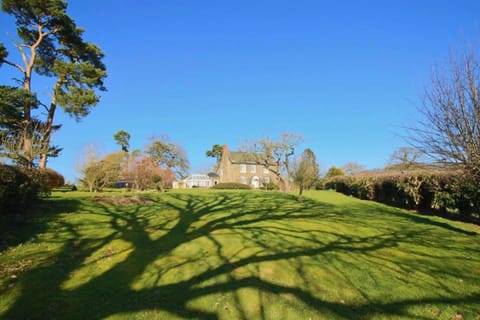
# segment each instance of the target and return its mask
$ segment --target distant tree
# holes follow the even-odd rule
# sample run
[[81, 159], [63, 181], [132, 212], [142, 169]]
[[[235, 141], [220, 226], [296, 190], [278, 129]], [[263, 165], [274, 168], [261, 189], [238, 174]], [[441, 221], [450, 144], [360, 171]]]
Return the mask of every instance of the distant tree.
[[129, 133], [123, 130], [120, 130], [114, 134], [114, 138], [116, 142], [121, 148], [121, 150], [128, 153], [130, 148], [130, 144], [129, 143], [130, 137], [131, 137]]
[[415, 168], [419, 166], [420, 164], [419, 160], [423, 157], [423, 152], [415, 148], [411, 147], [401, 147], [394, 151], [394, 152], [391, 156], [386, 169], [405, 170], [410, 170]]
[[175, 143], [170, 142], [166, 139], [161, 140], [157, 139], [151, 142], [147, 147], [145, 153], [151, 157], [155, 161], [158, 166], [163, 166], [169, 168], [174, 171], [179, 178], [183, 178], [187, 175], [189, 168], [189, 162], [186, 156], [184, 149], [179, 145]]
[[117, 152], [106, 155], [102, 160], [94, 148], [90, 148], [87, 152], [85, 161], [81, 166], [81, 171], [82, 175], [81, 182], [88, 188], [90, 192], [96, 191], [100, 191], [104, 188], [118, 182], [124, 167], [126, 158], [124, 152]]
[[307, 189], [314, 185], [318, 180], [319, 176], [319, 167], [314, 152], [310, 149], [305, 149], [300, 158], [297, 162], [294, 169], [293, 175], [293, 179], [295, 183], [299, 186], [299, 192], [298, 199], [301, 201], [304, 189]]
[[480, 181], [480, 63], [472, 50], [458, 58], [452, 54], [450, 58], [450, 64], [445, 67], [436, 67], [431, 78], [431, 84], [424, 92], [422, 106], [418, 109], [423, 118], [415, 126], [410, 128], [410, 134], [409, 141], [413, 146], [438, 162], [443, 163], [460, 165], [468, 176], [476, 181]]
[[[39, 168], [45, 168], [49, 154], [49, 147], [52, 134], [56, 127], [54, 121], [57, 105], [61, 106], [66, 113], [78, 119], [88, 114], [90, 108], [98, 103], [99, 99], [97, 90], [104, 91], [103, 80], [106, 76], [105, 66], [102, 61], [104, 54], [96, 45], [84, 41], [82, 37], [83, 32], [66, 13], [67, 3], [61, 0], [37, 1], [27, 0], [2, 0], [2, 10], [15, 18], [19, 40], [14, 43], [21, 57], [20, 63], [7, 59], [8, 51], [0, 42], [0, 64], [6, 64], [18, 70], [22, 77], [21, 82], [22, 88], [28, 92], [32, 92], [32, 78], [34, 74], [54, 79], [50, 102], [41, 104], [46, 108], [46, 116], [43, 121], [45, 130], [42, 139], [43, 149], [39, 163]], [[35, 107], [30, 100], [24, 99], [22, 118], [27, 129], [34, 120], [33, 111]], [[25, 154], [30, 154], [33, 147], [33, 136], [26, 130], [22, 144]]]
[[341, 168], [335, 166], [331, 166], [333, 167], [330, 167], [325, 175], [325, 178], [331, 178], [337, 176], [344, 176], [345, 174], [344, 170]]
[[365, 170], [365, 166], [362, 165], [357, 163], [358, 162], [348, 162], [343, 166], [342, 170], [343, 169], [346, 175], [351, 176], [352, 176], [361, 172]]
[[173, 181], [175, 181], [175, 173], [169, 168], [163, 168], [159, 167], [156, 161], [152, 157], [146, 156], [138, 152], [137, 154], [128, 158], [128, 164], [127, 168], [122, 175], [123, 179], [129, 183], [134, 190], [144, 190], [153, 188], [157, 188], [163, 191], [164, 189], [172, 186]]
[[292, 165], [292, 157], [294, 156], [296, 147], [303, 141], [303, 137], [299, 135], [291, 133], [283, 133], [279, 140], [272, 140], [268, 137], [259, 139], [252, 142], [248, 143], [243, 148], [249, 160], [261, 165], [275, 175], [280, 180], [285, 192], [289, 192], [292, 179], [293, 170]]
[[216, 159], [217, 165], [220, 161], [223, 153], [223, 146], [218, 144], [214, 144], [211, 150], [206, 151], [206, 155], [207, 157], [211, 157]]

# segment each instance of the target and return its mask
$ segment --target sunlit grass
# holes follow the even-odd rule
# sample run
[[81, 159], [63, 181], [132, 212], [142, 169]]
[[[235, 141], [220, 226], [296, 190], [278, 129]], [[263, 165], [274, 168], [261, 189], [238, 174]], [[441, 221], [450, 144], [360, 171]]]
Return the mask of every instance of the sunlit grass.
[[[142, 195], [156, 201], [147, 205], [116, 206], [95, 201], [89, 193], [57, 193], [27, 219], [2, 218], [2, 231], [9, 246], [0, 254], [0, 319], [99, 319], [217, 319], [450, 319], [461, 316], [465, 319], [478, 319], [480, 315], [480, 247], [478, 227], [433, 217], [418, 216], [398, 209], [355, 199], [331, 192], [308, 192], [304, 201], [298, 202], [294, 196], [273, 192], [195, 190]], [[106, 196], [129, 196], [129, 193], [111, 193]]]

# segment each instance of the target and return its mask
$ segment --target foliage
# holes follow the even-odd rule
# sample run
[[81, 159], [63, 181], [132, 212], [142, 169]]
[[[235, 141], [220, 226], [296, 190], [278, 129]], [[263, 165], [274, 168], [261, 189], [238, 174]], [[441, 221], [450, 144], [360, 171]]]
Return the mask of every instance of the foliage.
[[334, 189], [338, 192], [362, 199], [375, 201], [407, 209], [413, 209], [430, 212], [437, 212], [441, 214], [452, 213], [457, 218], [470, 220], [472, 219], [480, 221], [480, 187], [478, 182], [469, 178], [457, 171], [417, 171], [405, 173], [386, 172], [367, 175], [359, 175], [352, 177], [341, 176], [325, 179], [324, 184], [327, 189]]
[[114, 134], [114, 138], [116, 142], [121, 148], [121, 150], [128, 153], [130, 148], [130, 142], [129, 144], [130, 137], [131, 137], [129, 133], [123, 130], [120, 130]]
[[[34, 74], [45, 77], [53, 78], [53, 86], [51, 94], [51, 100], [42, 104], [46, 110], [46, 118], [42, 121], [45, 129], [42, 133], [42, 152], [39, 164], [39, 168], [46, 168], [47, 157], [53, 154], [50, 151], [50, 142], [52, 133], [58, 126], [54, 124], [54, 120], [57, 106], [61, 107], [69, 115], [79, 119], [87, 115], [92, 107], [98, 103], [99, 99], [98, 91], [104, 91], [103, 80], [106, 76], [105, 66], [102, 61], [104, 54], [96, 45], [83, 40], [83, 32], [66, 13], [67, 3], [61, 0], [37, 1], [28, 1], [4, 0], [1, 7], [4, 12], [13, 16], [16, 22], [18, 39], [15, 44], [21, 58], [22, 64], [16, 63], [8, 59], [8, 50], [0, 43], [0, 64], [6, 64], [17, 70], [22, 75], [21, 84], [23, 89], [30, 93], [34, 92], [31, 86]], [[27, 129], [35, 118], [32, 113], [36, 106], [26, 101], [23, 106], [22, 123]], [[32, 143], [30, 135], [24, 135], [21, 144], [26, 154], [31, 153]]]
[[176, 173], [177, 177], [182, 178], [186, 176], [188, 172], [189, 168], [189, 162], [187, 158], [186, 153], [182, 147], [176, 143], [168, 142], [167, 139], [156, 139], [151, 142], [147, 147], [145, 153], [150, 156], [150, 158], [154, 160], [156, 164], [160, 166], [164, 166], [172, 170]]
[[175, 179], [175, 174], [171, 169], [159, 167], [157, 163], [153, 158], [138, 154], [134, 156], [129, 157], [127, 166], [123, 172], [122, 177], [123, 180], [129, 183], [130, 188], [137, 190], [143, 190], [159, 188], [161, 190], [172, 187], [172, 184]]
[[240, 183], [230, 182], [226, 182], [228, 183], [219, 183], [213, 186], [212, 188], [215, 189], [230, 189], [234, 190], [237, 189], [250, 189], [252, 188], [248, 185]]
[[310, 149], [305, 149], [303, 153], [301, 154], [300, 159], [298, 159], [293, 172], [293, 180], [299, 187], [299, 199], [301, 199], [302, 195], [304, 189], [308, 189], [314, 185], [319, 178], [319, 167], [314, 152]]
[[206, 156], [209, 157], [215, 158], [218, 164], [223, 154], [223, 146], [218, 144], [214, 144], [211, 150], [207, 150], [206, 152]]
[[278, 184], [277, 186], [276, 184], [272, 182], [267, 182], [269, 183], [263, 183], [263, 188], [267, 190], [279, 190]]
[[344, 170], [341, 168], [335, 166], [331, 166], [333, 167], [330, 167], [325, 175], [325, 178], [330, 178], [338, 176], [344, 176], [345, 174]]
[[18, 213], [29, 206], [41, 197], [46, 195], [50, 192], [48, 178], [42, 171], [1, 164], [0, 165], [0, 213]]
[[[37, 108], [40, 104], [35, 95], [26, 90], [8, 86], [0, 86], [0, 155], [10, 159], [15, 163], [24, 167], [31, 168], [36, 166], [42, 154], [46, 151], [51, 156], [57, 156], [62, 149], [55, 146], [47, 145], [43, 144], [43, 139], [44, 135], [47, 130], [45, 123], [35, 118], [26, 123], [24, 120], [24, 108], [26, 103], [32, 108]], [[29, 140], [31, 144], [27, 151], [25, 147], [25, 137]], [[61, 126], [54, 126], [49, 130], [56, 130]]]
[[81, 169], [82, 175], [81, 182], [87, 187], [90, 192], [96, 191], [100, 191], [104, 188], [109, 186], [119, 181], [126, 159], [125, 151], [108, 154], [101, 160], [96, 152], [92, 148], [87, 155], [86, 161], [83, 164]]
[[52, 169], [46, 168], [48, 169], [41, 169], [41, 171], [46, 177], [48, 181], [48, 187], [51, 189], [63, 186], [65, 184], [65, 180], [63, 176], [59, 173]]
[[[480, 262], [476, 254], [480, 249], [478, 227], [435, 217], [418, 216], [402, 210], [359, 200], [332, 192], [306, 192], [304, 201], [298, 202], [291, 195], [275, 192], [197, 190], [147, 194], [132, 199], [122, 192], [101, 194], [96, 197], [82, 192], [56, 193], [43, 204], [28, 223], [19, 224], [16, 219], [1, 219], [0, 230], [3, 239], [0, 260], [0, 318], [5, 319], [244, 319], [474, 319], [480, 314]], [[129, 200], [140, 205], [122, 206], [121, 199]]]

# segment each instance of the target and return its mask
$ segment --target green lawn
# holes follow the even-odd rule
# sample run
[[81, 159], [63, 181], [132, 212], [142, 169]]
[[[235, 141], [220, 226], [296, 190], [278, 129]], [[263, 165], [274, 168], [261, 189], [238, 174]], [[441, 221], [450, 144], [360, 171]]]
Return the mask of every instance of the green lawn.
[[[438, 218], [415, 215], [398, 209], [355, 199], [331, 192], [310, 192], [302, 203], [297, 202], [294, 197], [275, 192], [194, 190], [190, 192], [174, 192], [147, 195], [155, 203], [129, 206], [117, 206], [95, 201], [88, 193], [56, 193], [28, 219], [10, 217], [0, 220], [0, 318], [5, 319], [252, 319], [480, 319], [480, 230], [478, 226], [467, 225]], [[106, 196], [126, 195], [111, 193]]]

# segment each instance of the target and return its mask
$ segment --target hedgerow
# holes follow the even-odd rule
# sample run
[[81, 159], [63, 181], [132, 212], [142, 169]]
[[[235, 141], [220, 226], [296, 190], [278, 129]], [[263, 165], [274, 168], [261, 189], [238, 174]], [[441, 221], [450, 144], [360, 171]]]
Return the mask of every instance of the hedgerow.
[[480, 207], [480, 197], [479, 182], [470, 179], [458, 171], [435, 171], [431, 172], [387, 173], [367, 174], [355, 176], [342, 176], [334, 177], [324, 180], [323, 185], [325, 189], [333, 189], [341, 193], [362, 199], [375, 201], [398, 207], [413, 210], [435, 212], [443, 214], [454, 214], [463, 219], [479, 219]]
[[0, 164], [0, 213], [5, 213], [12, 212], [16, 213], [20, 212], [42, 196], [49, 194], [50, 190], [49, 183], [48, 174], [42, 171], [34, 169], [27, 169], [8, 165]]

